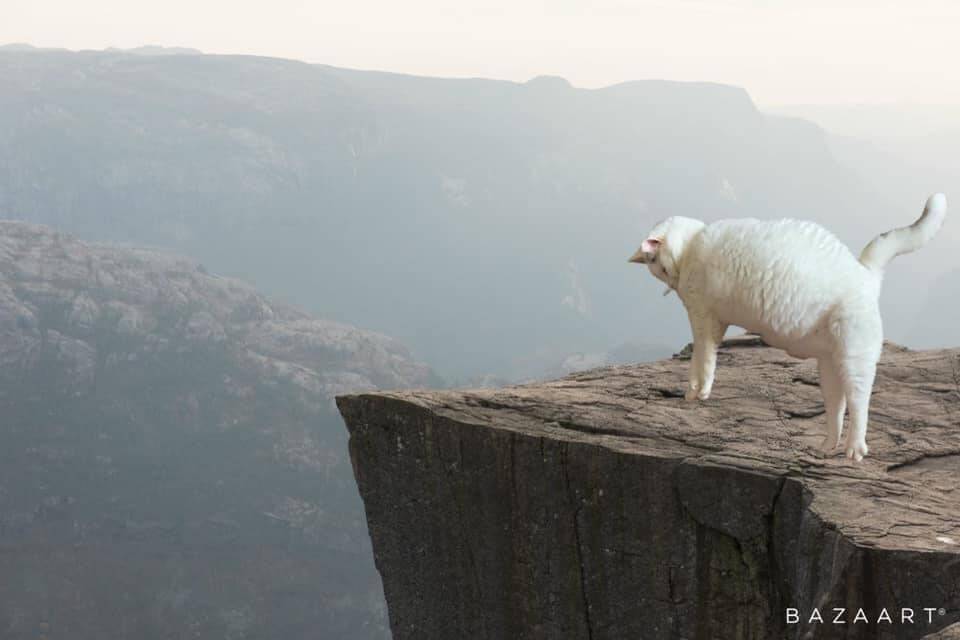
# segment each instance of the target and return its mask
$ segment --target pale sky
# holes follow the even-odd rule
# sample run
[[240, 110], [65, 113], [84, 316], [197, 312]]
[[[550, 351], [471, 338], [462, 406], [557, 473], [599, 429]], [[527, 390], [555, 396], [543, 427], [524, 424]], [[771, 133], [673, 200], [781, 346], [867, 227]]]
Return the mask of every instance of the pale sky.
[[760, 106], [797, 103], [877, 103], [960, 104], [960, 0], [591, 0], [341, 0], [337, 2], [294, 0], [0, 0], [0, 43], [27, 42], [38, 46], [76, 48], [134, 47], [145, 44], [195, 47], [209, 53], [240, 53], [283, 57], [353, 68], [378, 69], [433, 76], [477, 76], [523, 81], [540, 74], [562, 75], [579, 87], [596, 87], [627, 80], [654, 78], [713, 81], [745, 87]]

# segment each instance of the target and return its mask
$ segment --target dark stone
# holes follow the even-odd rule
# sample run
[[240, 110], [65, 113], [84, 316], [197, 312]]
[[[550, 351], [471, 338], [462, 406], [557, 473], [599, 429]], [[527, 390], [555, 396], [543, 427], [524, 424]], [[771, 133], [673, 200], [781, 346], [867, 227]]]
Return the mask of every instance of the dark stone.
[[960, 623], [952, 625], [938, 632], [925, 637], [924, 640], [960, 640]]
[[[879, 368], [868, 439], [872, 454], [858, 465], [839, 455], [825, 460], [816, 450], [824, 427], [815, 364], [749, 341], [730, 341], [721, 352], [717, 386], [710, 401], [690, 405], [679, 397], [688, 364], [680, 359], [587, 372], [556, 381], [496, 390], [376, 393], [340, 397], [337, 402], [348, 426], [354, 472], [365, 504], [376, 564], [383, 578], [395, 640], [460, 638], [602, 639], [921, 638], [960, 619], [960, 380], [957, 351], [913, 352], [889, 344]], [[814, 608], [830, 623], [836, 606], [847, 608], [845, 625], [809, 623]], [[915, 609], [915, 624], [900, 624], [902, 607]], [[802, 622], [787, 624], [787, 607], [797, 608]], [[899, 624], [878, 623], [884, 607]], [[928, 623], [923, 607], [940, 608]], [[870, 621], [853, 623], [860, 608]]]

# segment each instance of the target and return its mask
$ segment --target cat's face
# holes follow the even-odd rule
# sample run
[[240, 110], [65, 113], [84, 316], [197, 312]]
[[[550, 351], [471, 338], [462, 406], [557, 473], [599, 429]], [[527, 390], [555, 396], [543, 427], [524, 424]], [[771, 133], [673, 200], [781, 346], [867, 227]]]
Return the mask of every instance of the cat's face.
[[661, 248], [664, 242], [664, 238], [651, 236], [644, 240], [639, 249], [629, 258], [629, 262], [641, 264], [646, 264], [651, 274], [658, 279], [669, 284], [669, 276], [663, 264], [661, 253]]
[[646, 264], [652, 275], [673, 288], [677, 286], [679, 275], [679, 268], [684, 250], [689, 240], [703, 229], [704, 223], [698, 220], [679, 216], [673, 216], [659, 223], [650, 231], [638, 250], [629, 258], [629, 262], [642, 264]]

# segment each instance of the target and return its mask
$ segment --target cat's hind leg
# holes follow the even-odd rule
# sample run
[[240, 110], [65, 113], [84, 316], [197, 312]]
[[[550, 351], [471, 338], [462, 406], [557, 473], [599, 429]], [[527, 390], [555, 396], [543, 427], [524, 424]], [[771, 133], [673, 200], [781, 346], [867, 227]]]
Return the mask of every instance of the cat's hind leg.
[[868, 454], [868, 448], [866, 442], [866, 435], [868, 423], [869, 406], [876, 369], [876, 358], [867, 357], [845, 358], [840, 371], [843, 387], [850, 413], [850, 423], [845, 443], [845, 452], [847, 457], [859, 462]]
[[846, 398], [843, 385], [836, 365], [828, 358], [819, 358], [818, 363], [820, 386], [824, 401], [826, 420], [826, 431], [820, 450], [826, 455], [832, 455], [837, 448], [841, 437], [846, 406]]

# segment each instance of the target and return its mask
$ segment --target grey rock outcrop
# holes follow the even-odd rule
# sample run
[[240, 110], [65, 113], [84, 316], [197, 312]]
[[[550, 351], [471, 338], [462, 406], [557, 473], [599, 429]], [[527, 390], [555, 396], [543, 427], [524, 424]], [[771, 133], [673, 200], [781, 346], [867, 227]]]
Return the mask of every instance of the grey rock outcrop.
[[[554, 638], [577, 639], [922, 638], [960, 619], [960, 350], [914, 352], [889, 344], [880, 365], [871, 414], [870, 457], [858, 466], [840, 456], [824, 459], [816, 452], [824, 422], [814, 362], [796, 360], [747, 338], [728, 342], [720, 353], [718, 382], [711, 400], [692, 406], [682, 399], [687, 364], [681, 357], [652, 364], [601, 369], [554, 381], [497, 390], [377, 393], [339, 397], [338, 404], [350, 430], [350, 452], [366, 510], [378, 568], [382, 575], [395, 639], [486, 638]], [[846, 607], [846, 625], [830, 624], [834, 607]], [[916, 623], [902, 623], [902, 609], [914, 609]], [[787, 608], [798, 609], [799, 623], [787, 622]], [[817, 608], [828, 623], [809, 622]], [[896, 623], [880, 621], [884, 607]], [[854, 622], [861, 607], [869, 622]]]
[[285, 378], [312, 396], [332, 400], [334, 395], [348, 389], [394, 388], [421, 385], [432, 379], [427, 365], [414, 361], [407, 350], [389, 337], [339, 323], [317, 319], [290, 307], [272, 303], [244, 282], [207, 274], [201, 265], [188, 259], [161, 251], [84, 243], [46, 227], [14, 222], [0, 222], [0, 330], [3, 334], [1, 375], [16, 378], [35, 367], [41, 343], [54, 345], [58, 360], [78, 383], [93, 384], [97, 336], [124, 336], [126, 347], [104, 357], [132, 359], [166, 351], [187, 351], [191, 345], [224, 345], [248, 368], [264, 376]]
[[430, 371], [391, 338], [316, 318], [270, 301], [242, 282], [210, 275], [196, 262], [152, 250], [88, 244], [45, 227], [0, 221], [0, 576], [0, 634], [4, 639], [67, 638], [317, 638], [388, 638], [380, 583], [372, 564], [361, 506], [347, 459], [345, 435], [332, 398], [343, 391], [424, 385], [433, 379]]

